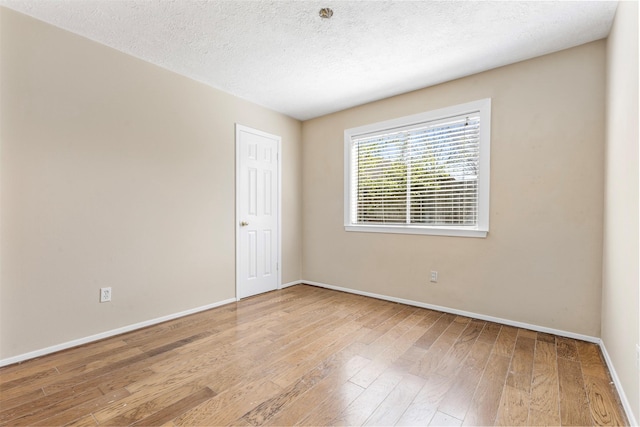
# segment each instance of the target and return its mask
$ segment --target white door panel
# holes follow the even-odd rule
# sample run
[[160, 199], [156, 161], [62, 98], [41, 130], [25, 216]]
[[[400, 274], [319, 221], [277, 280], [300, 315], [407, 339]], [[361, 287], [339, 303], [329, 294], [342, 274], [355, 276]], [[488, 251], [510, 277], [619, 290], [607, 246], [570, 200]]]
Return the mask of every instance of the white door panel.
[[276, 289], [279, 284], [278, 266], [279, 262], [279, 155], [280, 138], [236, 124], [237, 184], [236, 182], [236, 216], [237, 238], [236, 276], [237, 297], [241, 298]]

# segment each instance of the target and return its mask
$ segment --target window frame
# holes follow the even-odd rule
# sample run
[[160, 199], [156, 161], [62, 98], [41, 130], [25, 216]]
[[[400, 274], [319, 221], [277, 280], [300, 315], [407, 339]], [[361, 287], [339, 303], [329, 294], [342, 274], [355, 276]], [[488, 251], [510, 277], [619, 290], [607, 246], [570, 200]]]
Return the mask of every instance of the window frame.
[[[346, 232], [370, 232], [468, 237], [486, 238], [489, 230], [490, 172], [491, 106], [491, 97], [479, 100], [398, 118], [347, 129], [344, 132], [344, 226]], [[477, 208], [478, 216], [477, 225], [473, 227], [465, 226], [440, 226], [405, 224], [357, 224], [351, 222], [352, 214], [351, 198], [352, 190], [351, 173], [353, 152], [352, 147], [352, 138], [416, 125], [426, 122], [436, 121], [456, 116], [475, 112], [479, 112], [480, 118], [478, 172], [478, 204]]]

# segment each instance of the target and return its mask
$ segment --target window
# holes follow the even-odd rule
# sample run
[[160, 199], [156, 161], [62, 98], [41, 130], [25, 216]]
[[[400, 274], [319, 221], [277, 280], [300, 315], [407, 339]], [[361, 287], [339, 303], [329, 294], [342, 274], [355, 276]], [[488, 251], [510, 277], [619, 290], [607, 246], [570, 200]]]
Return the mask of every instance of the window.
[[351, 129], [345, 130], [345, 230], [354, 231], [486, 237], [489, 221], [489, 185], [490, 119], [491, 99], [486, 99], [460, 105]]

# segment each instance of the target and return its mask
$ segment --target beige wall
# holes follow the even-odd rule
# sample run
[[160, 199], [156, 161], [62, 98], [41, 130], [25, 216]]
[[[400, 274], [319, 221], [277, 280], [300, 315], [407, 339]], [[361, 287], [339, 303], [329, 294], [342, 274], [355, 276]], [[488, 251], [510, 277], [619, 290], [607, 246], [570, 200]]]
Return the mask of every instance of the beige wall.
[[612, 30], [607, 42], [607, 105], [604, 238], [602, 311], [602, 339], [630, 404], [636, 420], [640, 421], [640, 374], [636, 366], [635, 345], [640, 342], [640, 315], [638, 261], [639, 257], [638, 238], [639, 207], [638, 132], [639, 100], [638, 96], [639, 62], [638, 25], [639, 15], [637, 2], [619, 2]]
[[[599, 41], [575, 48], [303, 122], [303, 277], [307, 280], [416, 301], [593, 336], [599, 336], [602, 263], [603, 165], [605, 102], [605, 42]], [[492, 97], [491, 185], [490, 230], [487, 239], [349, 232], [343, 229], [343, 129], [475, 100]], [[429, 284], [429, 270], [439, 271], [439, 284]]]
[[[625, 186], [632, 173], [639, 174], [625, 128], [611, 125], [624, 117], [626, 105], [635, 101], [637, 131], [637, 102], [625, 90], [634, 75], [623, 63], [628, 47], [630, 6], [622, 4], [608, 48], [600, 41], [301, 123], [10, 10], [0, 7], [0, 252], [0, 360], [5, 358], [234, 297], [234, 122], [283, 136], [283, 283], [304, 279], [423, 302], [593, 336], [600, 336], [601, 280], [604, 276], [602, 334], [630, 398], [637, 400], [628, 351], [638, 333], [637, 286], [637, 238], [635, 242], [636, 277], [633, 288], [633, 240], [627, 232], [628, 206], [634, 206], [637, 236], [637, 191]], [[343, 131], [347, 128], [487, 97], [492, 97], [491, 228], [487, 239], [354, 233], [343, 231]], [[609, 100], [607, 164], [629, 163], [629, 169], [607, 167], [604, 275], [602, 269], [605, 115], [605, 97]], [[98, 287], [113, 286], [114, 300], [109, 304], [98, 304]], [[439, 270], [439, 284], [428, 284], [428, 271]], [[608, 93], [605, 89], [605, 53], [610, 61]]]
[[[283, 231], [283, 283], [301, 279], [301, 123], [295, 120], [234, 97], [93, 42], [0, 7], [1, 48], [0, 185], [1, 196], [0, 359], [235, 297], [234, 122], [282, 136], [283, 145]], [[98, 294], [101, 286], [113, 287], [113, 303], [98, 304]]]

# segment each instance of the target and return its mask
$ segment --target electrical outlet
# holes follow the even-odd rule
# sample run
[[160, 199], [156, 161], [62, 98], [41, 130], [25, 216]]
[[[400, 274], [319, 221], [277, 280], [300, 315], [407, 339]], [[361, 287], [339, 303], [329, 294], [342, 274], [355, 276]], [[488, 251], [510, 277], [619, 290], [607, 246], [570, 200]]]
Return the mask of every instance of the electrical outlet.
[[430, 282], [437, 283], [438, 279], [438, 272], [436, 271], [431, 271], [430, 278]]
[[100, 302], [102, 303], [111, 301], [111, 294], [112, 292], [111, 287], [103, 287], [105, 288], [100, 288]]

